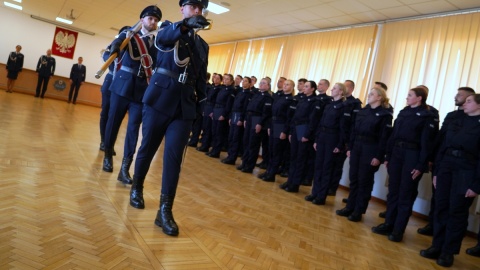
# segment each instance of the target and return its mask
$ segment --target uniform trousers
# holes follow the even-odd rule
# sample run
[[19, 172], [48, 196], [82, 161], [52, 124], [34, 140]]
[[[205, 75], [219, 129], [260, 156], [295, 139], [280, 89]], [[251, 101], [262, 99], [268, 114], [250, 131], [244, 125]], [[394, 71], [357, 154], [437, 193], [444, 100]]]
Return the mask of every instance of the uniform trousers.
[[213, 138], [212, 148], [211, 152], [216, 155], [219, 154], [224, 146], [224, 142], [226, 134], [229, 135], [226, 133], [226, 129], [228, 126], [228, 119], [222, 120], [218, 120], [218, 118], [214, 119], [212, 124]]
[[291, 144], [291, 156], [289, 173], [288, 178], [288, 184], [295, 186], [299, 186], [306, 177], [307, 168], [307, 162], [309, 150], [310, 152], [313, 147], [313, 141], [301, 142], [298, 137], [297, 132], [295, 129], [292, 133], [290, 144]]
[[437, 179], [435, 198], [434, 231], [432, 246], [439, 249], [446, 254], [458, 254], [460, 250], [462, 241], [467, 229], [468, 223], [469, 209], [475, 198], [466, 198], [465, 194], [469, 186], [469, 183], [475, 179], [475, 168], [468, 169], [464, 168], [452, 159], [460, 159], [452, 157], [450, 162], [443, 162], [439, 165], [439, 169], [436, 175]]
[[123, 157], [128, 158], [133, 158], [135, 152], [139, 134], [139, 129], [142, 122], [142, 111], [143, 103], [139, 102], [135, 102], [129, 99], [112, 92], [110, 100], [110, 108], [108, 114], [108, 118], [105, 135], [105, 149], [113, 149], [121, 124], [128, 110], [129, 115], [125, 140]]
[[284, 154], [288, 146], [288, 138], [284, 139], [283, 140], [278, 137], [274, 137], [273, 132], [271, 128], [270, 135], [270, 147], [269, 152], [271, 153], [270, 156], [270, 161], [267, 168], [266, 173], [269, 175], [275, 175], [279, 172], [280, 166], [283, 163], [284, 159]]
[[200, 136], [202, 129], [203, 116], [201, 114], [197, 113], [197, 116], [193, 123], [192, 128], [192, 130], [189, 143], [193, 144], [197, 144], [199, 141]]
[[68, 100], [71, 101], [73, 96], [73, 102], [76, 102], [78, 95], [81, 84], [82, 81], [79, 79], [75, 80], [73, 80], [70, 87], [69, 96]]
[[317, 198], [321, 200], [325, 200], [328, 193], [329, 187], [332, 181], [334, 169], [333, 166], [336, 159], [339, 159], [339, 153], [333, 153], [334, 149], [336, 148], [339, 141], [339, 132], [327, 132], [321, 131], [316, 140], [316, 150], [314, 180], [311, 194]]
[[343, 168], [347, 157], [345, 152], [338, 152], [334, 157], [333, 168], [332, 177], [329, 186], [328, 190], [334, 193], [335, 193], [339, 186], [339, 184], [343, 174]]
[[201, 148], [205, 149], [209, 149], [211, 145], [212, 141], [212, 135], [213, 121], [212, 117], [209, 116], [210, 113], [213, 113], [213, 106], [211, 105], [205, 105], [205, 108], [203, 118], [202, 129], [203, 131], [201, 140], [202, 144]]
[[364, 214], [367, 209], [373, 188], [374, 182], [374, 175], [378, 170], [380, 166], [372, 166], [371, 162], [378, 152], [378, 144], [369, 144], [359, 141], [357, 141], [350, 153], [350, 168], [349, 172], [350, 184], [350, 188], [347, 205], [346, 206], [347, 209], [359, 214]]
[[113, 75], [111, 74], [107, 74], [105, 78], [104, 82], [101, 88], [102, 99], [100, 117], [100, 128], [101, 142], [104, 142], [105, 136], [105, 130], [108, 119], [108, 114], [110, 106], [110, 102], [111, 92], [109, 88], [113, 79]]
[[134, 176], [137, 179], [145, 179], [152, 161], [160, 145], [165, 137], [163, 161], [162, 182], [162, 187], [161, 194], [174, 195], [176, 194], [181, 166], [192, 126], [193, 120], [182, 120], [180, 109], [178, 109], [174, 117], [170, 117], [163, 114], [151, 107], [145, 104], [143, 108], [143, 112], [142, 141], [136, 158]]
[[387, 209], [385, 223], [393, 226], [393, 232], [403, 234], [405, 230], [412, 212], [413, 205], [418, 193], [418, 185], [423, 173], [416, 178], [412, 180], [412, 171], [418, 163], [419, 151], [414, 149], [403, 148], [396, 146], [393, 149], [388, 165], [389, 182], [387, 200]]
[[258, 133], [255, 130], [255, 126], [253, 126], [251, 122], [247, 120], [247, 125], [244, 132], [244, 153], [242, 157], [242, 163], [244, 167], [248, 170], [253, 170], [257, 161], [261, 144], [264, 137], [267, 136], [267, 131], [263, 129]]
[[238, 117], [234, 116], [237, 114], [238, 116], [238, 113], [233, 113], [232, 118], [230, 123], [230, 127], [228, 143], [228, 159], [232, 160], [236, 160], [242, 148], [244, 131], [244, 127], [243, 125], [239, 126], [237, 124], [238, 120], [237, 122]]
[[44, 97], [44, 95], [47, 89], [50, 76], [46, 76], [38, 75], [38, 78], [36, 90], [36, 97], [40, 97], [38, 96]]

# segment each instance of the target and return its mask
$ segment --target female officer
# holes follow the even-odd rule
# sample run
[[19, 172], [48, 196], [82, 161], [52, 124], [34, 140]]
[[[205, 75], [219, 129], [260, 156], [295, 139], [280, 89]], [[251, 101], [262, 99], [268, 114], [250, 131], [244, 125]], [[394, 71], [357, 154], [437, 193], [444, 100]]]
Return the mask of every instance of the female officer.
[[270, 150], [272, 153], [271, 160], [268, 165], [266, 172], [259, 175], [258, 177], [263, 180], [269, 182], [275, 182], [275, 175], [279, 172], [279, 168], [283, 159], [285, 150], [288, 145], [287, 137], [289, 133], [289, 121], [290, 107], [293, 102], [293, 96], [292, 94], [295, 84], [292, 80], [285, 80], [283, 88], [283, 95], [274, 100], [272, 107], [272, 124], [269, 130], [270, 144]]
[[434, 229], [434, 235], [431, 247], [420, 252], [421, 256], [437, 260], [437, 264], [446, 267], [453, 265], [454, 255], [459, 253], [462, 240], [466, 231], [468, 223], [469, 209], [474, 199], [480, 192], [480, 93], [468, 97], [463, 106], [465, 116], [456, 120], [449, 125], [436, 160], [438, 165], [434, 175], [434, 185], [436, 189], [435, 198]]
[[289, 137], [291, 145], [291, 150], [290, 169], [287, 182], [280, 185], [281, 188], [288, 192], [298, 192], [300, 184], [305, 177], [308, 153], [312, 148], [316, 121], [314, 119], [316, 113], [317, 101], [315, 92], [317, 88], [317, 84], [313, 81], [307, 81], [304, 86], [303, 94], [305, 95], [298, 103], [293, 117], [291, 121], [292, 130]]
[[223, 76], [220, 74], [213, 74], [213, 83], [212, 87], [208, 89], [206, 100], [204, 107], [203, 115], [202, 132], [201, 147], [198, 147], [197, 150], [203, 152], [208, 152], [210, 148], [212, 141], [213, 133], [212, 129], [213, 123], [213, 109], [218, 93], [220, 90], [222, 85], [221, 84], [223, 80]]
[[350, 119], [351, 106], [345, 100], [347, 92], [345, 85], [341, 83], [336, 83], [331, 91], [333, 101], [325, 106], [321, 119], [318, 123], [316, 130], [316, 138], [314, 146], [316, 151], [315, 164], [314, 181], [311, 194], [305, 197], [305, 201], [312, 201], [313, 204], [324, 205], [333, 173], [333, 162], [336, 157], [341, 151], [345, 151], [346, 145], [348, 138], [348, 123], [350, 123]]
[[394, 123], [393, 132], [388, 141], [385, 165], [386, 165], [390, 177], [389, 182], [387, 200], [387, 210], [385, 222], [371, 229], [376, 234], [388, 235], [389, 240], [396, 242], [402, 241], [404, 232], [411, 214], [413, 205], [418, 193], [418, 185], [423, 173], [428, 170], [428, 157], [430, 153], [433, 139], [432, 134], [435, 127], [434, 122], [434, 115], [426, 104], [427, 94], [424, 88], [415, 87], [410, 90], [406, 99], [408, 106], [401, 111]]
[[368, 105], [357, 113], [356, 118], [351, 134], [348, 154], [346, 155], [350, 157], [350, 169], [349, 173], [350, 183], [350, 191], [346, 207], [336, 211], [336, 215], [345, 216], [351, 221], [360, 221], [368, 206], [374, 182], [374, 174], [378, 170], [380, 165], [384, 160], [386, 149], [386, 144], [391, 131], [392, 115], [389, 111], [390, 107], [386, 92], [382, 88], [374, 87], [370, 92], [368, 96]]

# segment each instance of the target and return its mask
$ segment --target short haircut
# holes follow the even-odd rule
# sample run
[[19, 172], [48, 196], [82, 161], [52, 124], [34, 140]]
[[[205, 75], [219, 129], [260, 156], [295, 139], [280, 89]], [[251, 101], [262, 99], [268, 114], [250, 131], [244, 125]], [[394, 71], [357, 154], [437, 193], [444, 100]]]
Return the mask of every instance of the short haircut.
[[474, 89], [470, 87], [465, 87], [467, 86], [458, 88], [458, 91], [461, 90], [465, 91], [472, 94], [476, 94]]
[[345, 80], [345, 82], [350, 82], [351, 83], [353, 88], [355, 88], [355, 83], [351, 80]]
[[324, 81], [326, 84], [328, 88], [330, 85], [330, 84], [329, 80], [325, 79], [321, 79], [320, 81]]
[[299, 84], [301, 82], [306, 83], [308, 80], [304, 78], [299, 78], [301, 79], [298, 79]]
[[377, 81], [374, 83], [380, 85], [386, 92], [388, 89], [388, 88], [386, 84], [382, 82], [378, 81]]

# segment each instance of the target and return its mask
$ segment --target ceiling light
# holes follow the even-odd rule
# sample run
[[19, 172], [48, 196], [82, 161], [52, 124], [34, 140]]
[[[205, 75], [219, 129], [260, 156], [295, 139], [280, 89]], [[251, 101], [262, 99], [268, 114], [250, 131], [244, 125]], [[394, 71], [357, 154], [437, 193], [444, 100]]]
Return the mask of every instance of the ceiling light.
[[212, 2], [210, 2], [207, 9], [211, 12], [215, 14], [221, 14], [230, 11], [229, 9], [219, 5]]
[[70, 26], [73, 22], [69, 20], [58, 17], [56, 17], [56, 21], [58, 21], [63, 23], [70, 24]]
[[4, 1], [4, 5], [8, 7], [14, 8], [15, 9], [22, 10], [22, 7], [18, 5], [14, 4]]
[[38, 16], [32, 15], [30, 15], [31, 18], [55, 25], [60, 26], [63, 28], [79, 32], [93, 36], [95, 35], [95, 33], [82, 29], [67, 25], [61, 24], [55, 21], [46, 19]]
[[12, 0], [15, 2], [22, 3], [22, 0]]

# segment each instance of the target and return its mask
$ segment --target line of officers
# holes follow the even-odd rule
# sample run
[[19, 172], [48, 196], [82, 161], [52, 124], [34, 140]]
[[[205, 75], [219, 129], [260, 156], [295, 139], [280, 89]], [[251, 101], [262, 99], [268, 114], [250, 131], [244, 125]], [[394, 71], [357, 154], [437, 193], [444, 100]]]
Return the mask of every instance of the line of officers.
[[[344, 208], [336, 211], [336, 215], [345, 216], [350, 221], [359, 222], [367, 209], [374, 183], [374, 175], [383, 163], [387, 168], [389, 179], [385, 222], [371, 229], [375, 233], [388, 236], [389, 241], [401, 242], [418, 192], [418, 185], [424, 173], [431, 171], [433, 176], [432, 187], [433, 193], [428, 228], [432, 229], [433, 238], [432, 247], [421, 251], [420, 256], [437, 260], [437, 264], [447, 267], [453, 265], [453, 255], [459, 253], [462, 240], [467, 228], [469, 209], [476, 195], [480, 193], [480, 97], [471, 87], [460, 87], [455, 98], [456, 111], [449, 113], [439, 130], [439, 111], [426, 103], [429, 89], [423, 85], [410, 89], [406, 99], [407, 106], [400, 111], [393, 125], [393, 109], [386, 94], [387, 86], [381, 82], [376, 82], [368, 95], [367, 103], [363, 108], [360, 100], [352, 96], [355, 85], [351, 80], [334, 84], [329, 97], [326, 93], [331, 84], [325, 78], [317, 82], [304, 79], [297, 80], [298, 95], [293, 96], [295, 82], [281, 77], [277, 83], [278, 90], [271, 95], [271, 81], [268, 77], [261, 80], [257, 90], [252, 83], [252, 78], [237, 76], [235, 81], [231, 74], [213, 74], [213, 84], [207, 86], [207, 101], [194, 126], [189, 146], [195, 147], [200, 142], [198, 150], [213, 158], [219, 158], [223, 149], [229, 154], [220, 162], [232, 165], [236, 164], [237, 157], [241, 157], [241, 164], [236, 168], [245, 173], [252, 173], [255, 165], [267, 169], [257, 177], [267, 182], [274, 182], [277, 174], [288, 176], [288, 180], [280, 185], [281, 190], [294, 193], [298, 192], [301, 185], [312, 186], [311, 193], [304, 198], [316, 205], [325, 205], [327, 196], [335, 194], [342, 176], [344, 161], [349, 157], [350, 192]], [[480, 256], [480, 244], [466, 251], [471, 255]], [[260, 149], [263, 161], [256, 165]], [[238, 86], [241, 78], [243, 87]]]

